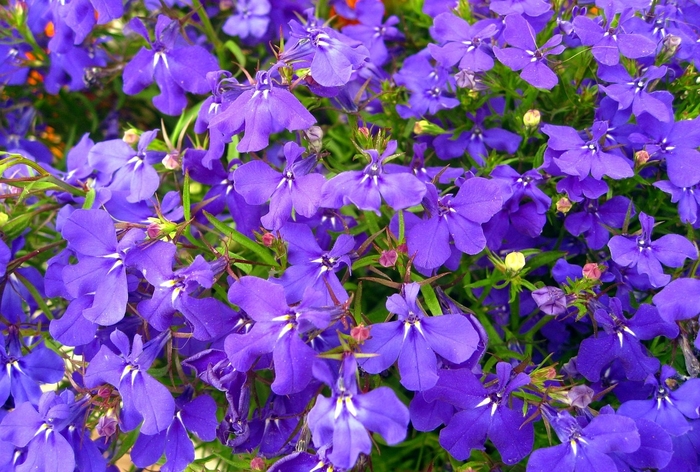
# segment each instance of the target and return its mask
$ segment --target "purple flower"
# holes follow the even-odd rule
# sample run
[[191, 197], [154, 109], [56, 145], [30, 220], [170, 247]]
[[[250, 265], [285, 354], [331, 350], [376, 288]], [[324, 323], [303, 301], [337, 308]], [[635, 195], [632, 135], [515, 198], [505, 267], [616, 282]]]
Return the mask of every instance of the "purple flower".
[[653, 297], [653, 303], [657, 307], [662, 318], [667, 322], [672, 324], [679, 321], [696, 317], [700, 312], [700, 280], [689, 278], [680, 278], [672, 281]]
[[581, 203], [582, 211], [568, 214], [563, 226], [574, 236], [579, 236], [583, 234], [589, 247], [594, 250], [602, 249], [610, 239], [610, 233], [609, 228], [622, 228], [629, 212], [629, 217], [634, 216], [636, 212], [629, 199], [622, 196], [615, 196], [601, 205], [595, 200], [586, 199]]
[[565, 126], [558, 126], [547, 124], [542, 127], [542, 132], [549, 136], [547, 147], [562, 154], [552, 160], [564, 174], [576, 176], [583, 180], [590, 174], [594, 179], [601, 180], [604, 175], [614, 179], [621, 179], [633, 176], [634, 172], [628, 160], [615, 152], [609, 152], [604, 146], [609, 126], [606, 121], [596, 121], [590, 129], [589, 138], [584, 141], [575, 129]]
[[386, 307], [389, 312], [398, 315], [398, 320], [386, 323], [373, 324], [370, 331], [371, 338], [363, 344], [363, 353], [377, 353], [377, 357], [364, 358], [359, 362], [363, 369], [370, 373], [380, 373], [393, 364], [398, 358], [402, 384], [409, 390], [424, 391], [434, 386], [438, 380], [437, 371], [437, 354], [448, 361], [458, 364], [468, 360], [476, 350], [479, 342], [479, 335], [467, 318], [459, 314], [451, 314], [429, 317], [417, 306], [417, 297], [421, 288], [418, 283], [404, 284], [403, 295], [394, 294], [386, 301]]
[[369, 431], [379, 433], [389, 445], [397, 444], [404, 440], [409, 419], [408, 409], [398, 399], [393, 391], [387, 387], [380, 387], [367, 393], [360, 393], [357, 383], [357, 364], [353, 355], [347, 353], [342, 362], [339, 375], [332, 369], [329, 361], [315, 361], [313, 368], [313, 375], [331, 387], [331, 397], [318, 396], [315, 404], [308, 416], [308, 422], [316, 448], [330, 445], [334, 449], [327, 455], [332, 464], [342, 469], [349, 469], [353, 467], [360, 453], [368, 454], [373, 449]]
[[440, 432], [440, 444], [454, 457], [459, 460], [465, 460], [470, 456], [473, 449], [484, 450], [486, 438], [490, 439], [501, 455], [503, 462], [509, 465], [517, 463], [530, 453], [534, 440], [534, 431], [532, 423], [526, 423], [522, 400], [512, 396], [513, 393], [530, 383], [530, 377], [524, 373], [516, 373], [508, 363], [500, 362], [496, 365], [496, 375], [487, 376], [483, 385], [469, 369], [440, 370], [440, 380], [436, 386], [423, 394], [424, 400], [429, 403], [446, 403], [457, 408], [458, 412], [447, 422], [447, 426]]
[[[609, 66], [618, 65], [621, 53], [624, 57], [634, 59], [653, 55], [656, 50], [656, 42], [641, 34], [628, 33], [625, 29], [625, 22], [634, 15], [634, 10], [627, 8], [616, 18], [617, 12], [614, 8], [615, 2], [604, 2], [605, 21], [595, 20], [583, 15], [576, 16], [573, 20], [574, 31], [584, 46], [593, 46], [591, 51], [596, 60], [602, 64]], [[611, 26], [614, 19], [616, 26]]]
[[269, 14], [271, 10], [271, 6], [268, 0], [238, 0], [236, 3], [236, 14], [227, 19], [222, 28], [225, 33], [231, 36], [237, 36], [243, 39], [247, 38], [251, 36], [255, 38], [262, 38], [267, 31], [270, 20]]
[[394, 139], [387, 143], [385, 151], [381, 155], [374, 149], [363, 151], [370, 158], [370, 162], [363, 171], [349, 171], [340, 173], [326, 183], [323, 188], [322, 206], [332, 208], [339, 208], [346, 204], [352, 203], [362, 210], [370, 210], [379, 214], [382, 196], [391, 209], [398, 210], [419, 204], [426, 192], [426, 185], [410, 173], [387, 173], [384, 168], [384, 162], [395, 155], [397, 143]]
[[551, 4], [543, 0], [494, 0], [489, 3], [490, 10], [502, 16], [513, 14], [524, 14], [533, 17], [537, 17], [544, 14], [551, 9]]
[[165, 430], [171, 425], [175, 409], [175, 403], [167, 388], [147, 373], [158, 354], [170, 337], [169, 332], [165, 332], [144, 344], [140, 335], [135, 335], [131, 347], [127, 335], [117, 329], [110, 334], [110, 339], [120, 354], [116, 354], [104, 344], [90, 362], [85, 373], [84, 381], [87, 388], [94, 388], [104, 383], [112, 385], [119, 391], [122, 401], [121, 418], [121, 430], [128, 431], [134, 429], [142, 422], [140, 433], [147, 435], [153, 435]]
[[562, 444], [552, 447], [535, 450], [530, 457], [527, 467], [527, 472], [542, 472], [551, 470], [552, 464], [557, 464], [557, 470], [564, 472], [588, 472], [592, 470], [618, 470], [610, 454], [615, 453], [632, 453], [639, 449], [641, 443], [640, 436], [635, 423], [631, 418], [619, 415], [600, 415], [592, 419], [588, 424], [584, 426], [566, 411], [555, 412], [549, 407], [544, 407], [543, 412]]
[[154, 195], [160, 183], [160, 179], [153, 165], [161, 161], [164, 152], [147, 151], [148, 147], [157, 136], [158, 130], [146, 131], [140, 136], [136, 151], [129, 145], [120, 139], [111, 140], [95, 144], [90, 150], [88, 157], [88, 161], [91, 166], [105, 175], [108, 180], [111, 176], [111, 181], [107, 188], [119, 191], [128, 191], [126, 199], [129, 203], [134, 203], [148, 199]]
[[511, 47], [505, 48], [494, 47], [494, 53], [500, 62], [515, 71], [522, 70], [520, 77], [527, 82], [537, 88], [552, 89], [558, 82], [557, 76], [546, 64], [548, 55], [558, 55], [564, 51], [565, 46], [561, 45], [562, 35], [554, 35], [539, 49], [535, 41], [536, 35], [535, 31], [528, 21], [519, 14], [509, 14], [505, 19], [505, 29], [502, 36]]
[[532, 297], [535, 301], [540, 309], [546, 314], [551, 315], [559, 315], [566, 312], [568, 304], [564, 291], [557, 287], [543, 287], [532, 292]]
[[288, 244], [288, 260], [290, 265], [278, 281], [284, 287], [286, 298], [290, 304], [301, 300], [308, 287], [323, 295], [321, 304], [325, 306], [334, 305], [334, 297], [340, 304], [348, 300], [348, 295], [335, 272], [339, 271], [344, 264], [348, 269], [351, 265], [349, 253], [354, 249], [355, 241], [352, 236], [345, 234], [340, 234], [330, 250], [324, 250], [320, 247], [311, 230], [306, 224], [298, 223], [288, 223], [279, 230], [282, 237]]
[[665, 103], [657, 97], [671, 94], [665, 91], [646, 92], [647, 86], [655, 81], [663, 78], [667, 72], [667, 67], [648, 66], [640, 77], [632, 78], [622, 65], [611, 66], [600, 65], [598, 69], [598, 77], [602, 80], [612, 84], [605, 86], [600, 85], [599, 88], [609, 97], [618, 103], [618, 110], [624, 110], [632, 106], [632, 113], [637, 117], [646, 112], [663, 122], [671, 121], [671, 113]]
[[649, 375], [657, 371], [660, 366], [659, 361], [650, 355], [640, 340], [649, 340], [661, 335], [674, 339], [678, 333], [678, 327], [674, 324], [667, 323], [660, 317], [656, 308], [646, 304], [641, 305], [633, 317], [629, 320], [624, 316], [620, 299], [612, 298], [609, 302], [609, 307], [599, 306], [593, 313], [598, 326], [597, 336], [590, 337], [582, 341], [580, 346], [576, 364], [579, 372], [591, 382], [597, 382], [600, 378], [601, 371], [615, 359], [619, 360], [625, 372], [627, 380], [644, 380]]
[[254, 277], [247, 276], [240, 279], [230, 287], [228, 295], [229, 301], [244, 310], [255, 322], [249, 332], [242, 334], [232, 334], [227, 337], [225, 343], [226, 353], [233, 367], [239, 371], [248, 371], [258, 357], [264, 354], [272, 353], [275, 372], [275, 380], [272, 384], [272, 390], [276, 393], [282, 395], [300, 392], [308, 385], [312, 378], [311, 367], [316, 354], [314, 350], [305, 343], [301, 336], [314, 329], [324, 330], [330, 323], [331, 309], [321, 308], [322, 299], [317, 292], [306, 291], [299, 305], [290, 307], [286, 301], [283, 287], [272, 282]]
[[343, 27], [342, 32], [350, 38], [360, 41], [369, 51], [370, 61], [378, 66], [385, 64], [389, 57], [385, 42], [387, 40], [393, 41], [402, 40], [405, 36], [394, 26], [399, 23], [399, 18], [395, 16], [390, 16], [383, 24], [381, 20], [384, 14], [384, 7], [383, 3], [372, 0], [358, 0], [355, 6], [359, 23]]
[[681, 222], [686, 223], [695, 224], [698, 220], [698, 208], [700, 205], [700, 189], [697, 185], [688, 187], [678, 187], [671, 182], [663, 180], [651, 184], [671, 196], [671, 203], [678, 203], [678, 211]]
[[137, 18], [131, 20], [129, 27], [148, 41], [150, 49], [142, 48], [125, 67], [123, 73], [123, 91], [129, 96], [140, 92], [155, 80], [161, 91], [159, 95], [153, 98], [153, 103], [158, 110], [169, 115], [179, 115], [188, 104], [184, 92], [203, 94], [208, 92], [210, 88], [206, 78], [207, 73], [219, 69], [217, 60], [202, 46], [190, 45], [178, 34], [179, 22], [159, 14], [155, 30], [155, 40], [151, 41], [149, 34], [141, 20]]
[[221, 133], [227, 138], [244, 131], [244, 135], [237, 147], [238, 152], [251, 152], [261, 150], [268, 146], [270, 134], [277, 133], [285, 129], [289, 131], [308, 129], [317, 121], [288, 89], [275, 83], [270, 75], [271, 71], [258, 71], [252, 84], [245, 86], [238, 86], [244, 91], [225, 109], [211, 119], [209, 127], [211, 133]]
[[305, 217], [312, 217], [318, 209], [323, 185], [327, 180], [320, 174], [312, 172], [317, 162], [316, 156], [309, 156], [304, 159], [300, 159], [305, 149], [293, 142], [287, 142], [284, 147], [284, 154], [286, 162], [283, 172], [276, 171], [262, 161], [257, 160], [244, 164], [236, 169], [234, 173], [235, 189], [251, 205], [260, 205], [270, 200], [270, 210], [261, 220], [266, 229], [279, 230], [289, 218], [293, 211]]
[[675, 268], [682, 267], [686, 258], [697, 259], [697, 249], [687, 238], [674, 234], [665, 235], [655, 241], [651, 240], [654, 224], [654, 218], [642, 212], [639, 217], [642, 227], [641, 233], [636, 236], [614, 236], [608, 243], [613, 261], [624, 267], [636, 267], [639, 274], [646, 274], [654, 287], [661, 287], [669, 283], [671, 279], [670, 275], [664, 274], [662, 265]]
[[213, 441], [216, 437], [216, 428], [218, 424], [216, 418], [217, 406], [213, 399], [207, 395], [200, 395], [192, 400], [192, 387], [187, 387], [184, 393], [176, 399], [176, 409], [171, 423], [166, 429], [155, 435], [140, 434], [130, 453], [131, 458], [136, 466], [147, 467], [157, 462], [165, 452], [166, 461], [160, 469], [165, 472], [178, 472], [183, 471], [195, 460], [195, 452], [194, 445], [188, 436], [187, 431], [194, 432], [201, 441]]
[[429, 44], [428, 49], [433, 57], [444, 67], [451, 67], [458, 63], [460, 69], [476, 72], [487, 71], [493, 68], [494, 63], [488, 41], [499, 32], [499, 22], [492, 20], [481, 20], [470, 26], [466, 21], [451, 13], [442, 13], [435, 18], [431, 33], [432, 37], [443, 46]]
[[429, 51], [425, 49], [418, 53], [407, 57], [404, 61], [400, 70], [394, 76], [395, 83], [405, 87], [410, 93], [408, 105], [397, 105], [397, 113], [403, 118], [421, 118], [427, 115], [433, 115], [443, 109], [450, 109], [459, 105], [459, 101], [453, 96], [454, 80], [447, 69], [438, 65], [431, 64]]
[[467, 254], [479, 254], [487, 244], [482, 225], [488, 221], [501, 209], [502, 201], [499, 186], [492, 181], [478, 177], [465, 180], [456, 195], [438, 196], [436, 188], [432, 184], [428, 185], [428, 192], [423, 202], [426, 212], [425, 218], [408, 230], [406, 234], [409, 254], [415, 257], [414, 261], [417, 266], [428, 269], [434, 269], [445, 263], [450, 256], [450, 241], [454, 242], [456, 249]]

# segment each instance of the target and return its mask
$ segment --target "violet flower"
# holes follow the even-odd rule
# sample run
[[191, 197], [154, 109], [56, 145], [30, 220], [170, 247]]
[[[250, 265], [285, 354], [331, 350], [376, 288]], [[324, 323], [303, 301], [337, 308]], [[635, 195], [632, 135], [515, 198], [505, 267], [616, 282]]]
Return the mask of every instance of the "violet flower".
[[678, 203], [678, 211], [681, 223], [689, 223], [694, 225], [698, 220], [698, 208], [700, 205], [700, 187], [696, 185], [688, 187], [678, 187], [671, 182], [666, 180], [654, 182], [652, 185], [658, 188], [671, 196], [671, 203]]
[[374, 149], [363, 151], [370, 158], [370, 162], [363, 171], [348, 171], [340, 173], [324, 184], [321, 206], [332, 208], [339, 208], [346, 204], [352, 203], [362, 210], [371, 210], [379, 215], [382, 196], [391, 209], [397, 210], [403, 209], [420, 203], [426, 192], [426, 185], [413, 175], [409, 173], [387, 173], [384, 168], [384, 161], [396, 156], [397, 143], [394, 139], [387, 143], [386, 149], [381, 155]]
[[655, 241], [651, 240], [654, 224], [654, 218], [642, 212], [638, 217], [643, 228], [638, 236], [624, 236], [620, 235], [612, 237], [608, 244], [613, 261], [624, 267], [636, 267], [638, 273], [647, 275], [653, 287], [662, 287], [670, 282], [671, 276], [664, 273], [662, 265], [675, 268], [682, 267], [686, 258], [693, 260], [697, 259], [697, 249], [687, 238], [674, 234], [667, 234]]
[[236, 36], [244, 39], [250, 37], [258, 39], [263, 37], [267, 31], [270, 20], [269, 13], [270, 15], [271, 7], [269, 0], [237, 0], [236, 5], [236, 14], [228, 18], [221, 29], [230, 36]]
[[421, 287], [418, 283], [404, 284], [402, 295], [395, 294], [388, 298], [385, 306], [389, 312], [398, 316], [398, 320], [390, 322], [372, 324], [370, 332], [371, 338], [364, 342], [362, 349], [364, 353], [375, 353], [379, 356], [360, 359], [359, 363], [364, 370], [370, 373], [379, 373], [387, 369], [398, 359], [402, 385], [410, 390], [424, 391], [434, 386], [438, 380], [437, 371], [437, 354], [449, 361], [458, 364], [467, 361], [477, 349], [480, 336], [468, 319], [460, 314], [449, 314], [427, 317], [416, 301]]
[[308, 414], [308, 423], [312, 434], [313, 442], [317, 449], [326, 446], [333, 446], [328, 456], [333, 465], [342, 469], [352, 469], [360, 453], [368, 454], [372, 448], [370, 431], [380, 434], [388, 445], [397, 444], [404, 440], [409, 419], [408, 410], [389, 387], [379, 387], [367, 393], [360, 393], [357, 380], [357, 366], [355, 358], [352, 354], [346, 354], [341, 362], [340, 373], [336, 373], [330, 365], [330, 361], [318, 361], [314, 363], [313, 372], [315, 377], [331, 387], [331, 398], [319, 395], [314, 406]]
[[179, 115], [187, 105], [185, 91], [200, 94], [207, 93], [210, 88], [206, 78], [206, 73], [220, 69], [217, 60], [202, 46], [190, 45], [178, 34], [179, 22], [159, 14], [155, 30], [155, 38], [152, 42], [148, 32], [141, 19], [133, 18], [128, 27], [148, 41], [150, 49], [142, 48], [125, 67], [123, 73], [123, 91], [128, 95], [136, 95], [155, 80], [161, 90], [160, 94], [153, 98], [153, 104], [161, 112], [170, 115]]
[[317, 121], [291, 92], [288, 88], [277, 84], [271, 77], [271, 71], [258, 71], [254, 81], [249, 85], [239, 86], [243, 91], [228, 107], [212, 118], [209, 124], [210, 133], [221, 133], [227, 138], [244, 131], [244, 135], [237, 147], [238, 152], [251, 152], [261, 150], [268, 146], [270, 134], [281, 132], [284, 128], [290, 131], [308, 129]]
[[396, 41], [404, 39], [404, 35], [395, 27], [399, 22], [399, 18], [394, 15], [387, 18], [386, 22], [382, 22], [385, 10], [383, 3], [372, 0], [358, 0], [355, 5], [355, 9], [359, 23], [346, 26], [342, 29], [343, 34], [351, 38], [359, 41], [368, 49], [370, 61], [377, 66], [381, 66], [385, 64], [389, 58], [389, 54], [385, 42], [387, 40], [392, 41]]
[[533, 86], [538, 88], [551, 89], [558, 83], [558, 76], [546, 65], [547, 56], [561, 54], [566, 47], [560, 44], [563, 36], [557, 34], [551, 37], [542, 47], [538, 48], [536, 42], [536, 35], [535, 31], [526, 19], [521, 14], [511, 14], [505, 17], [505, 29], [502, 36], [511, 47], [505, 48], [494, 47], [493, 51], [499, 61], [514, 71], [522, 70], [520, 77]]
[[246, 201], [250, 205], [260, 205], [270, 200], [270, 211], [260, 219], [264, 227], [273, 231], [281, 228], [290, 217], [293, 211], [305, 217], [312, 217], [316, 212], [319, 206], [322, 188], [326, 181], [324, 177], [320, 174], [313, 172], [317, 159], [315, 155], [300, 159], [306, 149], [293, 142], [287, 142], [284, 147], [284, 154], [286, 162], [283, 172], [276, 171], [263, 161], [257, 160], [249, 162], [237, 168], [234, 172], [235, 189]]
[[632, 106], [632, 113], [637, 117], [646, 112], [663, 122], [669, 122], [671, 118], [671, 113], [664, 102], [658, 98], [662, 95], [670, 95], [670, 92], [662, 91], [646, 92], [649, 84], [664, 77], [667, 73], [667, 67], [648, 66], [641, 76], [633, 78], [622, 65], [598, 67], [598, 78], [611, 84], [606, 86], [600, 85], [599, 89], [612, 99], [618, 103], [618, 110], [624, 110]]
[[459, 69], [468, 70], [475, 72], [487, 71], [493, 68], [494, 64], [491, 50], [488, 43], [490, 39], [499, 33], [500, 25], [498, 21], [488, 19], [478, 21], [471, 25], [461, 18], [451, 13], [442, 13], [435, 18], [431, 32], [431, 36], [442, 45], [428, 44], [428, 49], [433, 57], [444, 67], [452, 67], [459, 62]]

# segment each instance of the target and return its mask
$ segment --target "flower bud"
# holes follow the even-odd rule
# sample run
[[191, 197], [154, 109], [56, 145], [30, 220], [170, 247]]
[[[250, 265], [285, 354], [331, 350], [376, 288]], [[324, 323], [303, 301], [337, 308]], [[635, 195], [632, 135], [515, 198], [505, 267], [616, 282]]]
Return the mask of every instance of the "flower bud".
[[387, 251], [382, 251], [379, 260], [380, 265], [385, 268], [392, 267], [396, 264], [398, 257], [396, 250], [389, 250]]
[[315, 152], [320, 152], [322, 147], [322, 139], [324, 135], [322, 128], [318, 126], [313, 126], [306, 130], [305, 132], [310, 148]]
[[567, 397], [568, 400], [571, 405], [580, 408], [585, 408], [593, 401], [593, 397], [595, 393], [593, 389], [585, 385], [576, 385], [568, 392]]
[[176, 170], [181, 167], [180, 156], [178, 150], [173, 150], [166, 154], [164, 158], [162, 159], [162, 163], [166, 169], [171, 170]]
[[262, 239], [263, 244], [267, 247], [271, 247], [273, 245], [275, 238], [273, 234], [268, 232], [263, 234]]
[[350, 334], [353, 339], [359, 343], [362, 343], [367, 340], [370, 336], [370, 331], [367, 327], [361, 324], [352, 328]]
[[531, 109], [526, 112], [523, 116], [523, 121], [524, 125], [528, 128], [536, 128], [540, 124], [541, 118], [541, 114], [539, 110], [535, 109]]
[[140, 137], [138, 133], [138, 130], [131, 128], [133, 129], [126, 130], [122, 139], [125, 142], [130, 145], [132, 145], [138, 142]]
[[538, 306], [545, 314], [552, 315], [558, 315], [566, 312], [567, 306], [566, 294], [558, 287], [545, 286], [532, 292], [532, 297]]
[[645, 150], [640, 150], [635, 153], [635, 162], [640, 166], [645, 164], [649, 161], [650, 157], [649, 153]]
[[572, 204], [570, 200], [566, 197], [562, 197], [557, 201], [556, 206], [557, 211], [558, 211], [565, 214], [569, 212], [572, 207]]
[[466, 69], [461, 69], [455, 76], [455, 82], [458, 88], [464, 88], [470, 90], [480, 90], [484, 88], [480, 80], [474, 72], [470, 70]]
[[600, 267], [597, 263], [588, 263], [583, 266], [583, 276], [588, 279], [595, 280], [599, 280], [602, 274]]
[[426, 120], [420, 120], [415, 123], [413, 133], [419, 135], [437, 135], [444, 134], [447, 132], [439, 126]]
[[250, 467], [252, 471], [263, 471], [266, 469], [265, 460], [260, 457], [256, 457], [252, 459], [250, 463]]
[[508, 271], [515, 272], [519, 272], [525, 265], [525, 256], [520, 252], [516, 251], [507, 254], [505, 258], [505, 266]]
[[672, 35], [668, 35], [664, 38], [663, 43], [662, 54], [666, 54], [666, 55], [670, 56], [674, 55], [677, 51], [682, 42], [682, 38], [678, 36]]
[[370, 136], [370, 131], [367, 127], [363, 126], [360, 126], [357, 131], [362, 137], [367, 138]]
[[108, 415], [99, 418], [98, 423], [96, 427], [96, 431], [99, 436], [108, 438], [114, 435], [117, 431], [118, 421], [113, 417]]

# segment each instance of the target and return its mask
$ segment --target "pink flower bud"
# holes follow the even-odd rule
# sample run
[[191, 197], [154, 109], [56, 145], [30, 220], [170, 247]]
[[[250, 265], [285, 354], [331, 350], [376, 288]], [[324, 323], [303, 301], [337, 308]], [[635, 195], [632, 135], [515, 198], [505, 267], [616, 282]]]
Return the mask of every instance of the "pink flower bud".
[[362, 343], [368, 339], [370, 335], [370, 331], [367, 327], [362, 324], [359, 325], [351, 329], [351, 337], [359, 343]]
[[380, 265], [385, 268], [392, 267], [396, 264], [398, 257], [398, 253], [394, 250], [390, 250], [386, 251], [382, 251], [379, 260]]
[[264, 471], [266, 467], [264, 459], [260, 457], [256, 457], [251, 460], [250, 465], [251, 470], [256, 471]]
[[588, 279], [595, 280], [599, 280], [602, 274], [602, 271], [597, 263], [588, 263], [583, 266], [583, 276]]
[[267, 247], [271, 247], [275, 240], [275, 238], [273, 234], [268, 232], [268, 233], [263, 234], [262, 239], [263, 244]]

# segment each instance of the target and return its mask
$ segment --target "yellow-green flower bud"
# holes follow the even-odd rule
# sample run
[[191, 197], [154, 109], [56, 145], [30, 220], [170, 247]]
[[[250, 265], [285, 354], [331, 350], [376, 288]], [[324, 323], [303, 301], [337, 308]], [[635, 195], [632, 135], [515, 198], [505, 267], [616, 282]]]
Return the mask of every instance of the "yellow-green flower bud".
[[510, 253], [506, 255], [504, 262], [507, 270], [513, 272], [519, 272], [525, 265], [525, 256], [520, 252], [516, 251]]

